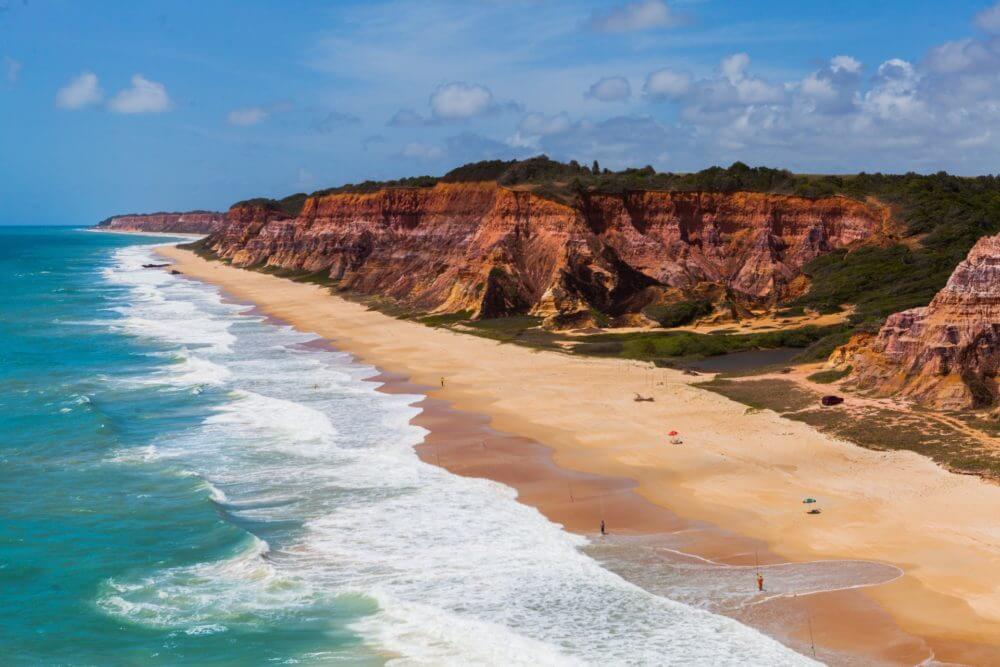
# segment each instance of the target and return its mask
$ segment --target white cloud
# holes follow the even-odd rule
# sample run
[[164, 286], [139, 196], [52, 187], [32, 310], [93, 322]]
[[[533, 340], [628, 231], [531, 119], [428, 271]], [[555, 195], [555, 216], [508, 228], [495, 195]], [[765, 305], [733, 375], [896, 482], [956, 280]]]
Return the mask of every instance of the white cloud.
[[550, 116], [541, 113], [533, 112], [525, 115], [520, 122], [516, 133], [506, 141], [508, 146], [519, 148], [530, 148], [537, 147], [539, 138], [543, 136], [560, 133], [569, 129], [572, 125], [569, 115], [564, 112]]
[[912, 64], [899, 58], [886, 61], [879, 66], [874, 87], [864, 95], [864, 104], [867, 110], [877, 117], [888, 120], [915, 119], [924, 114], [924, 101], [918, 98], [917, 87], [920, 78]]
[[648, 97], [654, 99], [676, 99], [686, 94], [690, 89], [692, 82], [690, 75], [665, 68], [649, 73], [643, 88], [644, 94]]
[[57, 91], [55, 102], [58, 108], [70, 110], [76, 110], [100, 102], [103, 97], [103, 93], [99, 86], [98, 77], [91, 72], [86, 71], [71, 80], [68, 84]]
[[429, 100], [430, 115], [426, 116], [408, 108], [401, 108], [388, 120], [387, 125], [393, 127], [412, 127], [435, 126], [450, 122], [464, 121], [479, 117], [510, 111], [521, 111], [520, 105], [514, 102], [499, 103], [490, 90], [484, 86], [459, 81], [438, 86], [432, 93]]
[[495, 109], [496, 105], [491, 91], [485, 87], [477, 84], [470, 84], [462, 82], [455, 82], [440, 86], [431, 96], [430, 101], [431, 110], [435, 117], [448, 120], [462, 120], [483, 115]]
[[0, 62], [2, 62], [3, 74], [8, 84], [12, 85], [17, 82], [23, 64], [7, 55]]
[[723, 59], [720, 64], [720, 70], [725, 78], [734, 85], [745, 78], [745, 71], [749, 65], [750, 61], [749, 55], [745, 53], [738, 53], [729, 56]]
[[625, 100], [631, 96], [631, 87], [628, 80], [621, 76], [614, 76], [612, 77], [605, 77], [592, 84], [585, 94], [585, 97], [607, 102]]
[[851, 112], [857, 104], [857, 91], [860, 80], [861, 62], [851, 57], [840, 55], [831, 59], [828, 66], [814, 72], [803, 79], [798, 85], [798, 102], [803, 104], [803, 110], [830, 114]]
[[601, 32], [626, 32], [646, 30], [661, 27], [670, 27], [678, 24], [679, 20], [663, 0], [636, 0], [613, 8], [605, 12], [594, 12], [589, 22], [590, 27]]
[[567, 113], [564, 112], [556, 115], [549, 116], [539, 113], [532, 113], [526, 114], [519, 124], [519, 130], [524, 133], [529, 135], [538, 136], [557, 133], [568, 129], [571, 123], [570, 119]]
[[249, 108], [236, 109], [229, 112], [226, 118], [227, 122], [231, 125], [245, 127], [255, 125], [269, 117], [270, 112], [262, 107], [247, 107]]
[[163, 84], [149, 80], [138, 74], [134, 74], [131, 79], [131, 87], [120, 91], [110, 100], [108, 105], [111, 111], [124, 114], [147, 113], [155, 113], [167, 111], [170, 107], [170, 100]]
[[853, 74], [859, 73], [861, 69], [862, 63], [851, 56], [845, 55], [839, 55], [833, 57], [830, 62], [830, 66], [833, 71], [838, 72], [842, 71]]
[[1000, 34], [1000, 1], [992, 6], [980, 12], [976, 15], [974, 20], [976, 25], [983, 30], [989, 33], [996, 34]]

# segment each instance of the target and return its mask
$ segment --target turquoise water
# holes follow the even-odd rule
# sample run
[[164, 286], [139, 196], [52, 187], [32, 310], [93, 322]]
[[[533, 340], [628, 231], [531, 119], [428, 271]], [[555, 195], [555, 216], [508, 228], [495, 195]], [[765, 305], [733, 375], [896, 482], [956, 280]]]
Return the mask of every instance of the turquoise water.
[[[244, 614], [223, 633], [190, 627], [158, 627], [126, 622], [105, 612], [97, 603], [113, 578], [225, 559], [246, 549], [250, 534], [212, 501], [203, 480], [171, 461], [125, 466], [114, 457], [151, 443], [181, 436], [204, 420], [224, 399], [216, 390], [198, 394], [135, 382], [158, 372], [171, 346], [114, 331], [123, 315], [112, 310], [131, 297], [126, 287], [109, 285], [99, 270], [109, 264], [114, 250], [150, 240], [56, 229], [0, 228], [0, 430], [5, 434], [0, 456], [0, 505], [4, 514], [0, 529], [0, 641], [1, 653], [25, 663], [91, 664], [104, 662], [182, 664], [263, 662], [312, 650], [342, 652], [360, 643], [343, 625], [369, 610], [371, 604], [347, 605], [320, 619], [306, 609]], [[295, 529], [291, 526], [258, 526], [265, 539]]]
[[143, 267], [157, 239], [55, 228], [0, 227], [0, 619], [2, 664], [129, 665], [384, 664], [798, 664], [805, 659], [750, 628], [637, 587], [604, 568], [580, 549], [587, 544], [516, 501], [514, 491], [490, 481], [460, 478], [418, 460], [412, 449], [424, 432], [409, 424], [420, 396], [391, 396], [375, 391], [374, 369], [309, 343], [316, 337], [264, 320], [242, 305], [228, 302], [212, 287]]

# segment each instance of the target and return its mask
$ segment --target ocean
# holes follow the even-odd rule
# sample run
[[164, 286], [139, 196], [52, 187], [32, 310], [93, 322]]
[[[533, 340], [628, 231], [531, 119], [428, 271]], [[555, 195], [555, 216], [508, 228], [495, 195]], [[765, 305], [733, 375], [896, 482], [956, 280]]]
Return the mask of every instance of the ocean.
[[295, 664], [494, 665], [632, 664], [776, 665], [807, 664], [810, 660], [736, 621], [633, 584], [594, 559], [585, 537], [568, 533], [516, 499], [514, 490], [492, 481], [459, 477], [419, 460], [413, 450], [425, 431], [410, 424], [421, 396], [378, 393], [375, 370], [343, 353], [309, 344], [316, 337], [267, 320], [245, 305], [228, 301], [213, 287], [149, 268], [153, 245], [170, 240], [60, 228], [0, 227], [0, 513], [0, 655], [5, 665], [241, 665]]

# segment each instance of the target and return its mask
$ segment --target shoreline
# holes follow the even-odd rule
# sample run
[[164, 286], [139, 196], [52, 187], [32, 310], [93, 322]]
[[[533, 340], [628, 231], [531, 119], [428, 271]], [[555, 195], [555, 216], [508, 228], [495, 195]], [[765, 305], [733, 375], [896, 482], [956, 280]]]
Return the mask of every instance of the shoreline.
[[[519, 499], [575, 532], [596, 533], [593, 504], [567, 502], [561, 485], [566, 475], [598, 478], [600, 504], [612, 532], [661, 533], [665, 527], [707, 522], [720, 532], [691, 553], [722, 562], [753, 544], [767, 544], [766, 557], [803, 563], [829, 558], [895, 563], [905, 572], [898, 580], [876, 587], [808, 595], [816, 643], [834, 651], [897, 664], [916, 664], [931, 656], [943, 661], [977, 664], [1000, 660], [1000, 610], [992, 594], [1000, 554], [989, 540], [992, 526], [974, 511], [985, 502], [999, 507], [1000, 490], [973, 479], [956, 479], [916, 454], [866, 451], [771, 414], [745, 414], [744, 407], [694, 387], [679, 372], [613, 360], [572, 358], [548, 352], [538, 352], [391, 318], [329, 294], [321, 288], [208, 262], [178, 248], [159, 248], [187, 276], [211, 282], [269, 315], [328, 339], [334, 346], [397, 377], [405, 376], [421, 387], [432, 386], [447, 368], [446, 387], [430, 390], [414, 423], [433, 425], [439, 400], [497, 434], [499, 451], [521, 463], [497, 460], [495, 445], [469, 447], [469, 431], [437, 425], [417, 453], [456, 473], [492, 478], [518, 489]], [[887, 504], [916, 484], [925, 496], [928, 489], [962, 498], [901, 520], [881, 505], [874, 522], [863, 505]], [[806, 495], [820, 496], [825, 512], [821, 517], [805, 517], [799, 500]], [[687, 441], [683, 447], [665, 446], [664, 429], [678, 428]], [[656, 393], [656, 404], [635, 404], [632, 392]], [[801, 650], [803, 637], [779, 638]], [[967, 602], [970, 591], [981, 608], [974, 611]], [[657, 508], [637, 513], [638, 505]]]
[[108, 229], [102, 229], [94, 227], [89, 227], [85, 228], [79, 228], [80, 231], [95, 233], [118, 234], [123, 234], [137, 236], [160, 238], [178, 238], [193, 241], [207, 237], [209, 234], [175, 232], [152, 232], [136, 230]]

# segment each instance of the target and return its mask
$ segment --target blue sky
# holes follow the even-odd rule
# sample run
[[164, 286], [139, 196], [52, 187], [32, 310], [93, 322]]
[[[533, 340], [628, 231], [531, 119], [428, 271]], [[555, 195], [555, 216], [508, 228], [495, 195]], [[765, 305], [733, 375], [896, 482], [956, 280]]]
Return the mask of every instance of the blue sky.
[[0, 0], [0, 224], [86, 224], [118, 212], [224, 208], [240, 198], [284, 195], [343, 183], [444, 171], [469, 160], [539, 154], [619, 167], [652, 164], [660, 170], [687, 171], [738, 160], [808, 172], [901, 171], [995, 173], [1000, 155], [1000, 4], [981, 1], [921, 2], [799, 2], [491, 0], [456, 2], [81, 2]]

